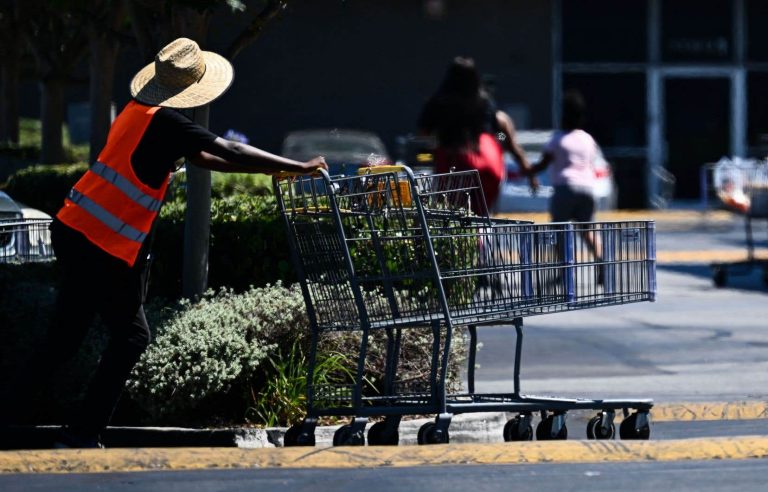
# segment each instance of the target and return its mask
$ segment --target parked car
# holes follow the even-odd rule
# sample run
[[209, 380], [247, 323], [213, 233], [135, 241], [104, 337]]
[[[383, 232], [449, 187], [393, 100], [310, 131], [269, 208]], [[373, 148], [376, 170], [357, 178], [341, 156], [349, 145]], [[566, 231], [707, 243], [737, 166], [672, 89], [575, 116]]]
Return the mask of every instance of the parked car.
[[319, 155], [324, 156], [329, 166], [329, 175], [354, 175], [359, 167], [377, 164], [390, 164], [391, 160], [384, 144], [376, 134], [365, 131], [342, 129], [315, 129], [290, 132], [284, 139], [281, 154], [286, 157], [303, 162]]
[[0, 191], [0, 262], [17, 261], [35, 261], [49, 258], [53, 255], [48, 228], [51, 217], [43, 212], [26, 206], [14, 200], [4, 192]]
[[[523, 176], [516, 161], [506, 153], [505, 158], [507, 175], [496, 205], [496, 212], [502, 213], [519, 212], [541, 212], [548, 211], [549, 200], [555, 190], [550, 182], [548, 170], [537, 175], [539, 180], [540, 186], [535, 194], [531, 192], [528, 179]], [[617, 188], [615, 184], [611, 167], [599, 149], [599, 156], [595, 163], [596, 171], [596, 184], [594, 192], [597, 210], [615, 209], [617, 201]], [[531, 165], [539, 162], [544, 146], [551, 140], [554, 130], [528, 130], [518, 131], [516, 135], [518, 144], [522, 147]]]

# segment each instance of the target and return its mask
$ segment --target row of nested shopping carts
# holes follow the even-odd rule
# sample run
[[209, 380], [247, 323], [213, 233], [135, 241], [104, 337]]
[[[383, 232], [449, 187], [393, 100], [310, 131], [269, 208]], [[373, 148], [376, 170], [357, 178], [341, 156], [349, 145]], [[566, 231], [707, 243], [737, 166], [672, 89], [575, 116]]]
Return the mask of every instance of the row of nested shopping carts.
[[752, 222], [756, 219], [768, 220], [768, 161], [764, 160], [736, 158], [730, 159], [724, 158], [719, 161], [702, 166], [700, 174], [702, 204], [704, 209], [711, 208], [714, 204], [745, 216], [746, 256], [744, 260], [733, 262], [716, 262], [711, 265], [714, 284], [719, 287], [725, 286], [729, 272], [735, 274], [748, 274], [755, 268], [762, 268], [763, 282], [768, 286], [768, 259], [756, 257]]
[[13, 218], [0, 218], [0, 263], [24, 263], [49, 261], [54, 258], [49, 229], [51, 218], [27, 218], [15, 217]]
[[[311, 325], [306, 418], [287, 429], [284, 445], [314, 445], [317, 420], [324, 417], [352, 417], [334, 434], [333, 445], [364, 445], [369, 418], [377, 419], [366, 435], [370, 445], [396, 445], [399, 441], [399, 426], [403, 416], [437, 416], [418, 430], [418, 444], [448, 443], [452, 416], [471, 412], [508, 412], [514, 415], [503, 428], [504, 441], [525, 441], [534, 438], [533, 416], [541, 416], [534, 435], [540, 440], [567, 438], [566, 413], [571, 410], [597, 410], [587, 425], [587, 438], [614, 439], [617, 411], [623, 416], [618, 430], [621, 439], [649, 439], [651, 399], [588, 399], [525, 395], [520, 388], [523, 317], [655, 300], [655, 222], [643, 221], [542, 224], [490, 217], [476, 171], [433, 175], [416, 175], [406, 166], [370, 168], [355, 176], [275, 176], [274, 188], [287, 230]], [[515, 352], [509, 393], [482, 393], [475, 391], [475, 367], [478, 344], [477, 327], [490, 324], [514, 327]], [[356, 333], [359, 346], [350, 380], [330, 384], [317, 375], [318, 341], [327, 334], [341, 331]], [[409, 336], [431, 336], [433, 350], [427, 355], [428, 375], [419, 381], [401, 379], [398, 368], [403, 344]], [[454, 339], [461, 334], [468, 339], [466, 381], [461, 390], [453, 391], [446, 384]], [[378, 391], [370, 390], [367, 357], [372, 334], [385, 332], [386, 364]]]

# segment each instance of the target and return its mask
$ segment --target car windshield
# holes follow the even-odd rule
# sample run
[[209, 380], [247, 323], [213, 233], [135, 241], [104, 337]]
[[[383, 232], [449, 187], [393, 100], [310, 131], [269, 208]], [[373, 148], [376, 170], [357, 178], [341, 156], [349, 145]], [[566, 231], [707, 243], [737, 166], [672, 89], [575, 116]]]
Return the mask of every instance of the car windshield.
[[20, 209], [16, 203], [8, 195], [3, 192], [0, 192], [0, 218], [11, 218], [20, 217], [21, 213]]
[[300, 160], [306, 160], [322, 154], [327, 160], [342, 161], [346, 160], [363, 161], [371, 154], [386, 156], [386, 151], [377, 136], [360, 134], [349, 134], [328, 132], [321, 134], [299, 134], [289, 135], [284, 144], [283, 152], [284, 156]]

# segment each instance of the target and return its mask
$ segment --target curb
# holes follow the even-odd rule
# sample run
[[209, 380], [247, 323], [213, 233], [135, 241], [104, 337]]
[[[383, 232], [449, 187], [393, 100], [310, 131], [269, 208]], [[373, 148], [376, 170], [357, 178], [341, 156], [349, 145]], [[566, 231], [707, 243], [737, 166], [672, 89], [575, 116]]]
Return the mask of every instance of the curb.
[[686, 439], [670, 441], [539, 441], [520, 443], [486, 444], [457, 444], [407, 447], [341, 447], [317, 448], [243, 449], [213, 448], [70, 450], [0, 452], [0, 473], [82, 473], [216, 469], [406, 467], [440, 465], [488, 465], [547, 463], [588, 463], [609, 462], [710, 460], [764, 458], [768, 457], [768, 437], [756, 436], [743, 436], [727, 438], [705, 439]]
[[[705, 225], [709, 226], [731, 224], [737, 215], [729, 211], [721, 210], [679, 209], [671, 210], [636, 209], [628, 210], [596, 211], [595, 216], [595, 221], [618, 221], [653, 220], [659, 225], [663, 224], [694, 225], [698, 227]], [[508, 218], [538, 222], [550, 222], [550, 216], [548, 212], [520, 212], [518, 213], [509, 213], [497, 214], [496, 217]]]
[[[102, 436], [106, 448], [164, 448], [207, 447], [252, 449], [281, 447], [285, 428], [269, 428], [265, 429], [249, 428], [201, 429], [155, 427], [109, 427]], [[656, 404], [651, 411], [652, 422], [714, 421], [768, 419], [768, 402], [758, 401], [743, 401], [739, 402], [712, 402], [666, 403]], [[507, 420], [514, 415], [495, 412], [462, 414], [454, 417], [450, 426], [451, 442], [458, 444], [503, 443], [502, 430]], [[2, 433], [2, 449], [50, 449], [60, 427], [54, 426], [10, 427]], [[401, 445], [416, 445], [418, 429], [432, 418], [404, 420], [399, 427]], [[567, 413], [569, 426], [575, 429], [586, 426], [587, 421], [594, 416], [595, 411], [572, 411]], [[316, 440], [318, 447], [332, 446], [334, 432], [339, 426], [320, 426], [316, 430]], [[622, 416], [617, 415], [617, 424]]]

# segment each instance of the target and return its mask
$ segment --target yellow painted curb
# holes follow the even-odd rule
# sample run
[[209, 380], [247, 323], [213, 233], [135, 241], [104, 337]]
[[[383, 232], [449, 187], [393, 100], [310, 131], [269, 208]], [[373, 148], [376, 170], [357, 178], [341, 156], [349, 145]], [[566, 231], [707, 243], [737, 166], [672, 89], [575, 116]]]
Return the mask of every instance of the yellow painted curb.
[[[675, 223], [686, 222], [712, 223], [719, 222], [729, 222], [735, 217], [732, 212], [717, 210], [703, 211], [687, 210], [656, 210], [642, 209], [640, 210], [626, 210], [598, 211], [595, 215], [595, 221], [620, 221], [643, 220], [654, 220], [658, 223], [675, 222]], [[521, 212], [519, 213], [505, 213], [495, 215], [499, 217], [523, 220], [530, 220], [536, 222], [547, 222], [551, 219], [548, 212]]]
[[0, 473], [84, 473], [168, 470], [281, 468], [337, 468], [422, 466], [431, 465], [554, 463], [624, 462], [631, 461], [663, 461], [768, 458], [768, 436], [743, 436], [729, 438], [658, 441], [557, 441], [487, 444], [465, 444], [422, 446], [384, 447], [286, 448], [271, 449], [199, 448], [17, 451], [0, 452]]
[[651, 411], [652, 422], [685, 421], [744, 420], [755, 419], [768, 419], [768, 402], [703, 402], [668, 404], [655, 404]]

